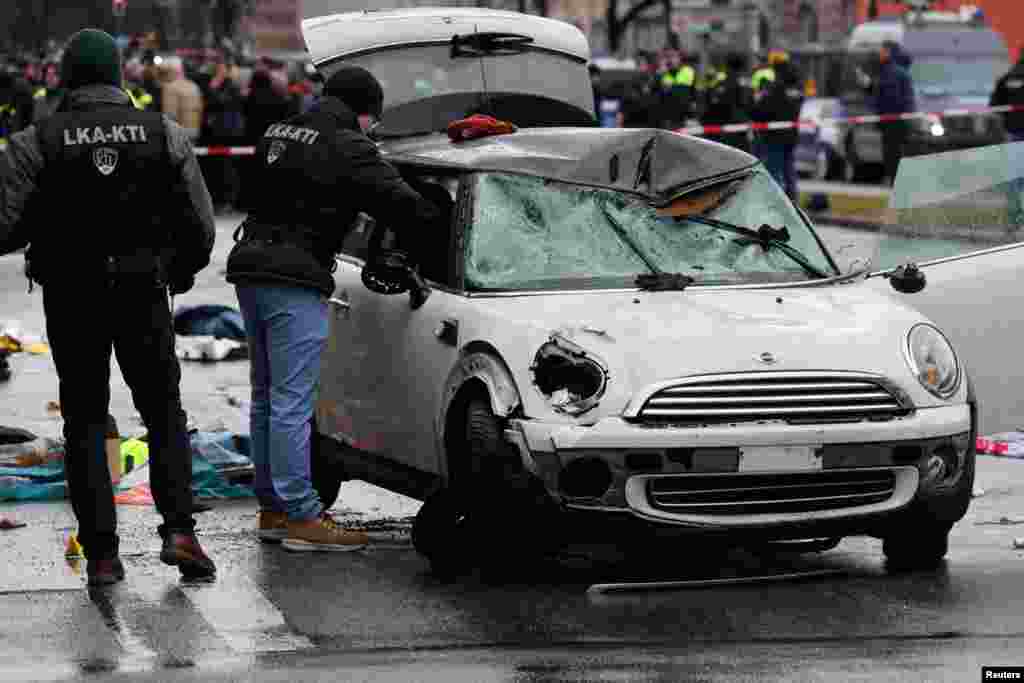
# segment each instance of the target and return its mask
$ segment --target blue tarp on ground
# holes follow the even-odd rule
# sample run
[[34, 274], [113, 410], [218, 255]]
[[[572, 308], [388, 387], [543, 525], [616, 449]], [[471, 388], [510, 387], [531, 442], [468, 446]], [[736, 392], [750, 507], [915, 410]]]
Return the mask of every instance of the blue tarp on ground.
[[[252, 464], [249, 458], [249, 437], [223, 432], [195, 432], [190, 435], [192, 447], [192, 488], [194, 497], [201, 499], [215, 499], [249, 497], [254, 495], [251, 486], [233, 482], [228, 479], [236, 479], [238, 474], [251, 470]], [[26, 501], [59, 500], [66, 498], [67, 494], [63, 461], [57, 460], [47, 464], [28, 467], [5, 466], [0, 468], [0, 501]]]
[[207, 336], [244, 342], [246, 341], [244, 321], [239, 311], [229, 307], [220, 305], [201, 305], [179, 308], [174, 314], [174, 330], [177, 335], [186, 336]]

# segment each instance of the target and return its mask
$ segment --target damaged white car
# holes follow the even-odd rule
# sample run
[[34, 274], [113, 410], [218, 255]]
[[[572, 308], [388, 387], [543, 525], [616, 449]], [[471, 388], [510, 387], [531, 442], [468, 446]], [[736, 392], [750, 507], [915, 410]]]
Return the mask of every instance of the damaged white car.
[[[519, 542], [543, 528], [580, 528], [554, 523], [556, 515], [589, 520], [601, 534], [636, 538], [637, 530], [711, 536], [733, 542], [879, 536], [890, 567], [933, 567], [946, 555], [948, 531], [967, 511], [972, 491], [977, 408], [967, 371], [943, 332], [896, 293], [921, 290], [927, 269], [903, 268], [874, 277], [863, 269], [842, 272], [809, 223], [754, 158], [729, 147], [664, 131], [595, 128], [585, 37], [569, 24], [512, 13], [448, 8], [342, 14], [305, 21], [304, 30], [313, 61], [326, 77], [342, 63], [366, 66], [385, 84], [385, 111], [378, 134], [382, 152], [408, 180], [448, 212], [444, 228], [424, 236], [409, 253], [419, 277], [410, 297], [396, 295], [367, 272], [373, 236], [387, 227], [364, 225], [353, 232], [339, 261], [316, 417], [319, 436], [338, 464], [338, 475], [364, 479], [426, 500], [413, 530], [416, 547], [437, 567], [451, 567], [473, 542], [460, 535], [478, 521], [511, 520], [503, 528]], [[454, 141], [444, 134], [448, 123], [482, 111], [520, 126], [514, 133], [479, 129], [477, 139]]]

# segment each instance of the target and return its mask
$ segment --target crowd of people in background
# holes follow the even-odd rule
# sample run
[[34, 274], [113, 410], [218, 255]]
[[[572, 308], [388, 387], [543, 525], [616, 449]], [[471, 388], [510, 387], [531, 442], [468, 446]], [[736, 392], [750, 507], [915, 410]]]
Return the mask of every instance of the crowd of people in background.
[[[285, 62], [269, 59], [246, 59], [218, 50], [185, 51], [181, 54], [160, 54], [145, 50], [128, 50], [124, 55], [124, 86], [140, 109], [163, 112], [187, 130], [195, 145], [206, 147], [253, 147], [269, 125], [309, 109], [320, 87], [310, 66], [303, 61]], [[44, 120], [58, 110], [64, 94], [60, 82], [60, 53], [0, 55], [0, 146], [6, 137], [32, 124]], [[245, 191], [250, 159], [243, 157], [205, 156], [200, 161], [218, 211], [244, 210], [248, 202]]]
[[[288, 63], [267, 59], [244, 59], [221, 50], [180, 51], [176, 54], [158, 54], [149, 50], [129, 49], [124, 56], [124, 85], [139, 108], [163, 112], [188, 130], [195, 145], [214, 147], [253, 147], [269, 125], [308, 110], [319, 91], [314, 68], [300, 60]], [[798, 120], [805, 95], [805, 80], [786, 52], [774, 49], [751, 60], [745, 54], [731, 53], [713, 56], [704, 66], [696, 56], [676, 49], [665, 49], [656, 53], [640, 51], [635, 60], [642, 78], [632, 80], [614, 97], [620, 102], [610, 125], [675, 129], [695, 124], [722, 125]], [[47, 54], [0, 55], [0, 147], [5, 137], [56, 112], [62, 100], [58, 52]], [[794, 153], [798, 140], [797, 128], [713, 134], [709, 138], [755, 154], [792, 198], [797, 196]], [[873, 94], [878, 114], [915, 111], [913, 89], [902, 52], [893, 44], [882, 51], [878, 82], [863, 84]], [[213, 155], [203, 157], [201, 165], [219, 211], [245, 210], [248, 202], [245, 192], [251, 159]], [[883, 127], [886, 175], [891, 182], [907, 136], [906, 125], [898, 122]], [[596, 107], [601, 118], [601, 94], [597, 89], [599, 69], [592, 67]]]
[[[622, 97], [616, 124], [625, 127], [678, 129], [696, 123], [711, 126], [797, 120], [805, 97], [804, 80], [786, 52], [775, 50], [766, 53], [758, 64], [749, 64], [746, 56], [734, 52], [713, 60], [709, 68], [701, 69], [696, 57], [674, 49], [666, 49], [657, 54], [641, 51], [634, 60], [645, 77], [630, 83]], [[798, 139], [798, 129], [712, 134], [707, 138], [756, 154], [791, 197], [796, 197], [796, 178], [794, 152]]]

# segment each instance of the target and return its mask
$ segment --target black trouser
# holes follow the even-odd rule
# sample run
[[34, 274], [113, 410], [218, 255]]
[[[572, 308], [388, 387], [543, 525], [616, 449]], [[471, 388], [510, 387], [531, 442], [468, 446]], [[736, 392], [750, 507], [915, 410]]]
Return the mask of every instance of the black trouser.
[[881, 123], [884, 166], [885, 176], [889, 178], [893, 184], [896, 178], [899, 163], [903, 155], [906, 142], [909, 133], [907, 122], [901, 120]]
[[[193, 530], [191, 482], [191, 454], [179, 392], [180, 366], [174, 352], [174, 334], [166, 290], [148, 286], [117, 286], [79, 282], [51, 283], [42, 288], [48, 338], [59, 378], [59, 395], [64, 424], [66, 474], [72, 506], [79, 525], [79, 539], [88, 558], [110, 557], [118, 552], [117, 521], [110, 475], [104, 445], [110, 393], [110, 364], [112, 348], [148, 432], [150, 483], [156, 507], [164, 520], [159, 533]], [[89, 319], [82, 313], [88, 307]]]

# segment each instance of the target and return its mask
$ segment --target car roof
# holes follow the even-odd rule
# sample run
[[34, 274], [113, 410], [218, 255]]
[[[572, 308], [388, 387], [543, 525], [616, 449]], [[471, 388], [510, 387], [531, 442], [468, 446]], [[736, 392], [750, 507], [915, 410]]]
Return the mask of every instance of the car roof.
[[423, 7], [392, 10], [369, 10], [336, 14], [307, 19], [302, 22], [302, 29], [311, 58], [316, 65], [344, 56], [396, 46], [451, 41], [454, 28], [465, 26], [468, 32], [512, 32], [529, 35], [535, 47], [567, 54], [584, 61], [590, 59], [590, 49], [584, 34], [574, 25], [553, 19], [507, 11], [466, 7]]
[[[729, 146], [658, 129], [554, 128], [528, 128], [509, 134], [490, 136], [469, 141], [453, 142], [445, 135], [436, 134], [383, 142], [380, 151], [391, 162], [462, 170], [518, 173], [571, 183], [602, 187], [639, 194], [657, 203], [669, 201], [687, 188], [752, 168], [757, 162], [756, 158]], [[637, 182], [645, 165], [649, 168], [649, 181]]]

